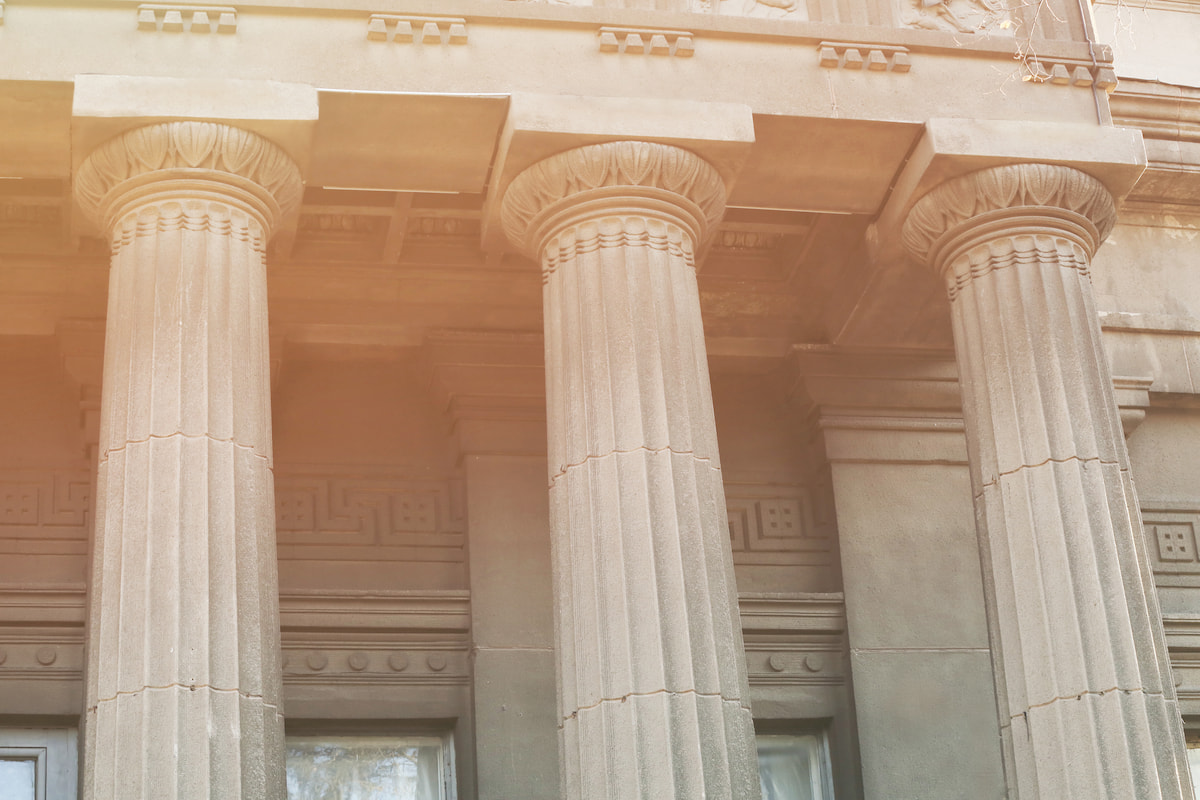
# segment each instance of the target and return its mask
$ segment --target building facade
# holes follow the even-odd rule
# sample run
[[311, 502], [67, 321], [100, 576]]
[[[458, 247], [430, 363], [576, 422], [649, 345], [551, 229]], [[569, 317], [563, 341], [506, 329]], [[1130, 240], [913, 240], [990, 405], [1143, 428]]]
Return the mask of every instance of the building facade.
[[0, 1], [0, 796], [20, 798], [408, 798], [412, 800], [1193, 798], [1191, 740], [1200, 741], [1200, 391], [1191, 375], [1200, 365], [1200, 7], [1192, 0], [1008, 3], [986, 0], [602, 0], [560, 3], [501, 0], [262, 0], [240, 5]]

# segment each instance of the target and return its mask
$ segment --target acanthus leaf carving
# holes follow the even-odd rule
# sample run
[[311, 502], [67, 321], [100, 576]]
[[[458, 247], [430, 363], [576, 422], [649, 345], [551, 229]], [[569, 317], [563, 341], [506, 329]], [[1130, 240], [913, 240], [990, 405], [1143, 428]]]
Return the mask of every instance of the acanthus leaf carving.
[[278, 217], [285, 217], [299, 207], [304, 187], [299, 170], [287, 154], [275, 144], [252, 132], [219, 123], [192, 121], [177, 121], [156, 124], [129, 131], [101, 145], [87, 157], [75, 176], [75, 195], [84, 211], [96, 221], [102, 222], [109, 211], [106, 207], [111, 193], [127, 180], [163, 170], [185, 170], [195, 172], [198, 178], [232, 175], [258, 185], [268, 193], [278, 207]]
[[1036, 163], [1020, 163], [989, 168], [955, 178], [937, 186], [921, 198], [910, 211], [903, 230], [903, 242], [911, 254], [921, 262], [928, 263], [941, 242], [971, 225], [974, 219], [988, 212], [1025, 210], [1032, 216], [1068, 213], [1078, 217], [1095, 231], [1090, 244], [1093, 251], [1107, 236], [1116, 222], [1116, 208], [1112, 196], [1099, 180], [1090, 175], [1066, 166]]
[[723, 215], [725, 200], [724, 182], [716, 169], [694, 153], [674, 146], [638, 141], [615, 141], [581, 147], [551, 156], [531, 166], [515, 178], [505, 194], [502, 213], [504, 229], [511, 240], [532, 251], [539, 243], [527, 240], [537, 227], [538, 219], [568, 200], [577, 200], [596, 190], [629, 187], [632, 195], [645, 188], [695, 205], [700, 217], [696, 222], [710, 231]]

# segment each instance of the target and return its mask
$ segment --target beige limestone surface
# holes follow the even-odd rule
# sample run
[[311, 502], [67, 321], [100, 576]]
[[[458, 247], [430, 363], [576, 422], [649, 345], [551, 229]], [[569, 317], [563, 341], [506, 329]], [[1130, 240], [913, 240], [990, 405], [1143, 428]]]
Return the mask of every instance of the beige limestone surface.
[[[140, 23], [137, 3], [0, 4], [0, 418], [0, 724], [20, 716], [76, 717], [83, 706], [86, 555], [100, 502], [92, 486], [99, 433], [104, 328], [129, 322], [106, 309], [124, 295], [110, 289], [110, 242], [71, 199], [76, 168], [108, 137], [155, 121], [214, 120], [264, 134], [293, 158], [307, 183], [298, 212], [284, 219], [266, 257], [268, 335], [253, 342], [255, 383], [273, 398], [254, 412], [274, 426], [273, 512], [260, 515], [277, 532], [283, 658], [265, 677], [280, 683], [294, 732], [355, 728], [453, 732], [459, 797], [559, 797], [555, 676], [550, 512], [542, 476], [547, 465], [543, 290], [538, 253], [520, 255], [495, 228], [504, 187], [519, 171], [558, 151], [610, 139], [648, 140], [698, 151], [720, 168], [728, 206], [694, 248], [698, 305], [686, 316], [706, 354], [724, 473], [703, 490], [711, 505], [703, 535], [732, 565], [723, 585], [739, 594], [740, 625], [729, 624], [722, 664], [749, 677], [738, 690], [761, 731], [827, 731], [836, 797], [1004, 797], [1018, 785], [1012, 757], [1005, 763], [995, 698], [1012, 688], [1012, 650], [996, 643], [1002, 624], [987, 615], [972, 518], [963, 399], [988, 378], [952, 363], [952, 306], [937, 275], [901, 252], [898, 229], [922, 192], [967, 170], [1030, 160], [1072, 165], [1129, 197], [1115, 233], [1090, 263], [1101, 327], [1140, 500], [1126, 499], [1126, 545], [1144, 520], [1146, 560], [1166, 617], [1165, 642], [1136, 648], [1169, 659], [1186, 723], [1200, 713], [1200, 559], [1172, 547], [1197, 535], [1195, 371], [1200, 365], [1193, 274], [1200, 106], [1184, 45], [1194, 12], [1168, 0], [1138, 10], [1137, 50], [1115, 39], [1121, 85], [1112, 87], [1110, 51], [1087, 40], [1087, 16], [1076, 2], [1023, 5], [1006, 18], [981, 3], [657, 3], [655, 8], [482, 0], [351, 2], [262, 0], [219, 31]], [[652, 622], [670, 627], [698, 610], [667, 604]], [[725, 745], [749, 760], [747, 726]], [[1036, 440], [1025, 421], [1001, 441]], [[671, 328], [658, 322], [637, 329], [637, 342]], [[1088, 396], [1111, 400], [1107, 382], [1094, 380]], [[614, 378], [612, 397], [641, 398]], [[1113, 408], [1108, 446], [1121, 450]], [[1076, 528], [1051, 515], [1039, 529]], [[1087, 632], [1099, 617], [1067, 616]], [[415, 41], [394, 37], [411, 18]], [[1106, 791], [1128, 789], [1112, 771]]]
[[89, 798], [176, 797], [282, 797], [283, 735], [264, 251], [272, 229], [299, 202], [300, 178], [295, 164], [275, 145], [247, 131], [215, 123], [177, 122], [137, 128], [101, 145], [82, 166], [75, 185], [78, 201], [111, 236], [113, 247], [100, 426], [96, 529], [90, 598], [83, 796]]

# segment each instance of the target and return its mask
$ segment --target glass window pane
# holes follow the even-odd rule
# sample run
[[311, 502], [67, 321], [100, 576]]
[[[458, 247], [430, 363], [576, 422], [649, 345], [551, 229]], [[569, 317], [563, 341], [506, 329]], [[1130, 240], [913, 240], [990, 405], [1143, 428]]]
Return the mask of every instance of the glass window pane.
[[289, 737], [287, 741], [286, 775], [289, 800], [444, 800], [443, 740], [432, 737], [393, 737], [361, 736], [357, 737]]
[[1193, 785], [1196, 792], [1200, 797], [1200, 743], [1194, 740], [1189, 735], [1188, 748], [1187, 752], [1189, 768]]
[[825, 751], [822, 737], [814, 734], [804, 735], [761, 735], [757, 737], [761, 788], [763, 800], [833, 800], [825, 792]]
[[20, 759], [0, 758], [0, 797], [9, 800], [36, 800], [36, 760], [30, 759]]

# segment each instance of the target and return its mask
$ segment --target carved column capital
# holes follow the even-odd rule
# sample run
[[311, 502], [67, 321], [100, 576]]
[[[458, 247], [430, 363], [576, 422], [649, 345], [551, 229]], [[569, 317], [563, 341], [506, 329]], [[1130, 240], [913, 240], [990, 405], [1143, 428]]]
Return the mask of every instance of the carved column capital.
[[574, 224], [608, 215], [618, 217], [632, 214], [657, 218], [683, 227], [699, 243], [724, 214], [725, 186], [716, 169], [691, 151], [668, 145], [638, 141], [616, 141], [576, 148], [544, 159], [517, 175], [503, 198], [502, 221], [509, 240], [535, 258], [548, 238]]
[[1098, 180], [1076, 169], [1042, 164], [1018, 164], [982, 170], [943, 183], [917, 202], [906, 223], [903, 239], [911, 252], [943, 275], [949, 295], [988, 614], [990, 644], [1010, 793], [1025, 798], [1191, 798], [1185, 747], [1161, 617], [1089, 273], [1090, 260], [1116, 220], [1113, 198]]
[[282, 218], [298, 208], [304, 187], [297, 166], [281, 148], [257, 134], [221, 123], [178, 121], [155, 124], [131, 130], [99, 146], [82, 164], [75, 177], [75, 196], [85, 213], [108, 233], [120, 218], [144, 203], [172, 198], [193, 201], [209, 198], [236, 203], [256, 216], [268, 236]]
[[1074, 168], [1040, 163], [1022, 163], [989, 168], [958, 177], [941, 184], [922, 197], [911, 210], [904, 226], [903, 242], [912, 255], [935, 269], [945, 278], [948, 267], [966, 250], [1000, 236], [1041, 233], [1066, 236], [1083, 249], [1089, 260], [1116, 222], [1115, 204], [1111, 195], [1099, 180]]

